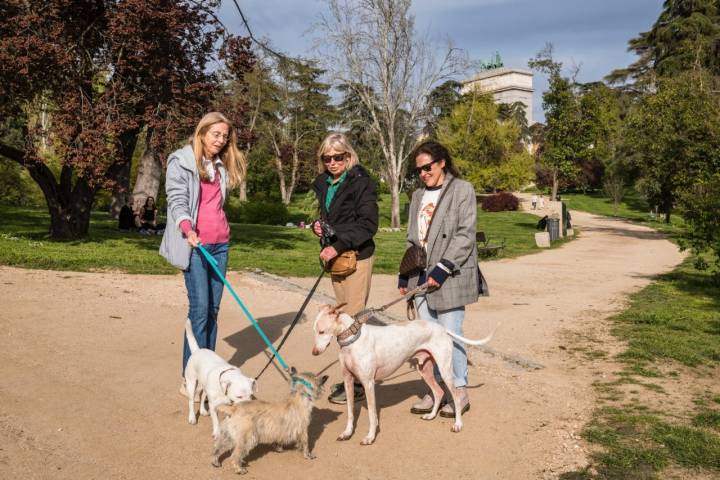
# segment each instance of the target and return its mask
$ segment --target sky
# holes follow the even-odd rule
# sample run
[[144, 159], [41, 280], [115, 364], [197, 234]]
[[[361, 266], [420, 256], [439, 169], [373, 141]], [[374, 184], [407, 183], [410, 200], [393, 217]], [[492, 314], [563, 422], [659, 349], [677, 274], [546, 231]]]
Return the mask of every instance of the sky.
[[[449, 38], [456, 47], [464, 49], [472, 60], [487, 61], [498, 51], [506, 67], [527, 69], [527, 62], [550, 41], [553, 45], [555, 59], [563, 63], [565, 75], [579, 66], [578, 82], [599, 81], [613, 69], [626, 66], [634, 61], [636, 55], [627, 51], [628, 40], [649, 29], [657, 18], [662, 8], [661, 0], [414, 0], [410, 11], [415, 15], [417, 32], [427, 34], [439, 44]], [[269, 38], [275, 48], [292, 56], [313, 57], [313, 40], [317, 35], [310, 30], [326, 6], [323, 0], [238, 0], [254, 35], [259, 38]], [[242, 35], [247, 34], [232, 0], [223, 0], [219, 17], [232, 33]], [[533, 119], [543, 122], [542, 93], [547, 87], [547, 78], [536, 72], [534, 79]], [[475, 72], [470, 71], [467, 76], [471, 77]]]

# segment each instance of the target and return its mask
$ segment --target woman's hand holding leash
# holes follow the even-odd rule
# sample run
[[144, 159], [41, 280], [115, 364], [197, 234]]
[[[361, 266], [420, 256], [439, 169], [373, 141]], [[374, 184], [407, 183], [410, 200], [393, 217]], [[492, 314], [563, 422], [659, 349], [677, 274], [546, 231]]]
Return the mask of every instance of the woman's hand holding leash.
[[320, 259], [326, 263], [338, 256], [338, 253], [334, 247], [330, 246], [323, 248], [321, 252], [320, 253]]
[[194, 248], [197, 248], [198, 244], [200, 244], [200, 240], [197, 234], [194, 230], [190, 230], [186, 235], [186, 239], [189, 244]]

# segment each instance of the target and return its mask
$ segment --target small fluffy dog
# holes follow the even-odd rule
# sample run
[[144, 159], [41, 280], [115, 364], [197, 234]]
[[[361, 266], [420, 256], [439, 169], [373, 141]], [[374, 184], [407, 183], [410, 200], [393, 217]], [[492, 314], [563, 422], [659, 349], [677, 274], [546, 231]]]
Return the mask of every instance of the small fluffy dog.
[[[347, 440], [353, 435], [354, 426], [353, 378], [361, 382], [365, 390], [370, 421], [368, 434], [362, 441], [363, 446], [374, 443], [378, 427], [378, 419], [375, 395], [375, 382], [390, 376], [404, 363], [412, 358], [417, 360], [421, 376], [431, 389], [435, 402], [431, 412], [422, 416], [423, 420], [431, 420], [437, 415], [444, 391], [434, 378], [433, 366], [436, 365], [455, 403], [457, 392], [453, 385], [452, 366], [452, 339], [471, 345], [479, 346], [489, 342], [494, 334], [480, 340], [471, 340], [455, 334], [437, 323], [420, 320], [384, 326], [361, 324], [349, 315], [341, 312], [342, 304], [337, 306], [324, 305], [319, 310], [313, 326], [315, 341], [312, 354], [319, 355], [325, 351], [333, 338], [337, 337], [340, 345], [339, 360], [342, 369], [347, 399], [348, 416], [345, 430], [339, 435], [338, 440]], [[461, 409], [456, 409], [452, 432], [459, 432], [462, 428]]]
[[200, 349], [192, 331], [191, 320], [187, 319], [185, 329], [191, 354], [186, 367], [184, 375], [189, 405], [188, 423], [196, 425], [197, 421], [194, 405], [195, 391], [197, 386], [201, 389], [200, 414], [205, 416], [209, 414], [205, 404], [206, 396], [209, 404], [209, 413], [211, 417], [213, 426], [213, 436], [217, 436], [219, 429], [219, 422], [216, 409], [220, 405], [229, 405], [250, 400], [257, 389], [256, 381], [243, 375], [239, 368], [232, 366], [212, 350], [206, 349]]
[[215, 438], [212, 466], [220, 467], [219, 456], [232, 449], [233, 464], [237, 474], [247, 473], [244, 461], [249, 452], [259, 444], [275, 444], [279, 452], [286, 445], [296, 444], [297, 448], [302, 451], [306, 459], [316, 458], [310, 450], [308, 442], [308, 429], [314, 404], [321, 394], [323, 385], [328, 379], [327, 375], [319, 377], [310, 373], [298, 373], [293, 367], [290, 372], [290, 393], [284, 401], [276, 402], [269, 402], [258, 400], [242, 403], [232, 407], [230, 415], [222, 421], [219, 433]]

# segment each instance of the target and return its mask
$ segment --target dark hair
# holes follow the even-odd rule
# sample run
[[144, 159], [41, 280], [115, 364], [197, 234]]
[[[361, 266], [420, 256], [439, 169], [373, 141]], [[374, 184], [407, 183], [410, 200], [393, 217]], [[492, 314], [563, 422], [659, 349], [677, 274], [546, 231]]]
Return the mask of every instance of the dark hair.
[[154, 208], [156, 205], [154, 197], [150, 196], [149, 195], [146, 199], [145, 204], [144, 206], [146, 207], [150, 206], [148, 204], [151, 199], [152, 199], [153, 205]]
[[426, 141], [417, 146], [412, 152], [409, 158], [413, 161], [421, 154], [426, 154], [430, 156], [434, 162], [438, 162], [441, 160], [445, 160], [445, 166], [443, 169], [445, 173], [450, 173], [455, 177], [460, 178], [460, 175], [454, 165], [450, 154], [446, 147], [435, 141]]

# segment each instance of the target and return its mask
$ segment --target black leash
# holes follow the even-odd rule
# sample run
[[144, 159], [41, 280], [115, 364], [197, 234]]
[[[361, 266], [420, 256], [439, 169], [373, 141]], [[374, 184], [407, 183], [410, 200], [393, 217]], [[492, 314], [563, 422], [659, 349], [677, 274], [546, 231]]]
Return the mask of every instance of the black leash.
[[[300, 309], [291, 323], [287, 331], [278, 345], [276, 349], [277, 353], [280, 350], [302, 315], [304, 310], [309, 302], [326, 271], [326, 269], [322, 268], [321, 272], [306, 298], [305, 299]], [[273, 361], [275, 357], [274, 353], [267, 363], [255, 378], [256, 381], [264, 372]]]

